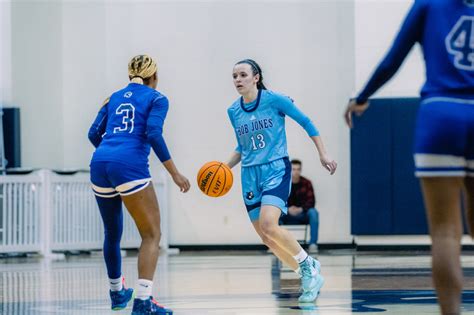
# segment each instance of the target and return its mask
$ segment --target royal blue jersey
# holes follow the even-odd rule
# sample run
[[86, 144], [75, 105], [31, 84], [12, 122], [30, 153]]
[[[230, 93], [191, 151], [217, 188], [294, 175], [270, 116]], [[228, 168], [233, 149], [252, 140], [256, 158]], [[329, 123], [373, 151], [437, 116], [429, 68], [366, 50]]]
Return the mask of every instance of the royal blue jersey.
[[242, 97], [235, 101], [232, 106], [228, 109], [228, 114], [236, 135], [238, 145], [236, 150], [241, 153], [241, 161], [243, 167], [258, 165], [271, 162], [288, 156], [285, 126], [285, 116], [288, 115], [304, 128], [307, 132], [309, 136], [316, 136], [320, 134], [310, 119], [295, 106], [291, 99], [286, 96], [267, 90], [259, 90], [257, 99], [250, 103], [245, 104]]
[[170, 157], [162, 135], [162, 130], [169, 106], [168, 99], [161, 93], [147, 86], [131, 82], [127, 87], [112, 94], [101, 109], [89, 131], [89, 139], [96, 148], [91, 161], [112, 161], [141, 166], [147, 165], [151, 145], [161, 161], [167, 161]]
[[435, 96], [444, 96], [465, 97], [474, 96], [474, 1], [470, 0], [416, 0], [404, 21], [391, 49], [380, 64], [363, 90], [357, 98], [357, 103], [362, 104], [386, 82], [394, 75], [413, 46], [417, 42], [422, 45], [426, 69], [426, 81], [420, 92], [423, 98]]

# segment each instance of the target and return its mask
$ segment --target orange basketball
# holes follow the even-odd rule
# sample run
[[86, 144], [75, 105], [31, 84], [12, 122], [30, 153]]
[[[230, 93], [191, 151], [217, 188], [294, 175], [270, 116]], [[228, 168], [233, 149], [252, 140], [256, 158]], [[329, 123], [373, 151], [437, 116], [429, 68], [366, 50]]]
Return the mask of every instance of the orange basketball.
[[197, 182], [199, 187], [203, 193], [211, 197], [219, 197], [225, 195], [229, 191], [232, 186], [233, 182], [233, 175], [231, 169], [225, 164], [221, 162], [216, 161], [212, 161], [205, 164], [199, 171], [197, 175]]

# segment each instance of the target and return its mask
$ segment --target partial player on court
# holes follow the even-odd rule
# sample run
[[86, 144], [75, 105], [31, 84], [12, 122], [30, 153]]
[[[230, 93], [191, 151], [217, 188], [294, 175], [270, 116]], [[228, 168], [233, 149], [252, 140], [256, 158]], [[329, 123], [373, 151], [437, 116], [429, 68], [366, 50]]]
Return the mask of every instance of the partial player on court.
[[432, 274], [442, 314], [447, 315], [460, 314], [461, 296], [463, 277], [460, 258], [461, 252], [460, 240], [463, 233], [462, 217], [460, 208], [462, 190], [466, 195], [467, 221], [471, 234], [474, 238], [474, 0], [416, 0], [409, 12], [391, 48], [357, 98], [349, 102], [345, 115], [347, 124], [352, 128], [352, 112], [361, 115], [369, 106], [368, 99], [394, 75], [413, 46], [418, 42], [422, 46], [426, 70], [426, 81], [421, 90], [421, 101], [415, 132], [414, 160], [416, 168], [415, 175], [420, 178], [427, 213], [432, 244]]

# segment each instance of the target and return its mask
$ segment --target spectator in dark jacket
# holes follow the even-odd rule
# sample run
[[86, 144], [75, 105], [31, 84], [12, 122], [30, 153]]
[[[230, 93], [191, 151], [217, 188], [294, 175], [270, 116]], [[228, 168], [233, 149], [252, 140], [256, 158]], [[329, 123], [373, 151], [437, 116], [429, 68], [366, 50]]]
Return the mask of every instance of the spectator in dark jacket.
[[301, 175], [302, 166], [302, 162], [295, 159], [291, 161], [292, 167], [292, 181], [291, 192], [288, 201], [288, 214], [284, 216], [280, 219], [281, 224], [310, 224], [310, 240], [308, 250], [311, 253], [316, 253], [318, 250], [318, 245], [319, 214], [315, 206], [316, 200], [313, 188], [311, 181]]

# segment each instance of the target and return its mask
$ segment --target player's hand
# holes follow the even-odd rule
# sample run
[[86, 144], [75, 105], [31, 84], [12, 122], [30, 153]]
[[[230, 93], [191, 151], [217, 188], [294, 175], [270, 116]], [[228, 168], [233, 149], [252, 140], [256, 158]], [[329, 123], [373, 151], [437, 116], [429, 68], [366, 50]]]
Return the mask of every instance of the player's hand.
[[357, 105], [356, 101], [353, 99], [354, 100], [350, 100], [346, 109], [344, 116], [346, 123], [350, 129], [351, 128], [353, 127], [352, 120], [352, 113], [354, 113], [359, 116], [362, 115], [369, 106], [369, 102], [365, 102], [364, 104]]
[[188, 179], [186, 177], [179, 173], [176, 174], [172, 176], [172, 178], [175, 183], [180, 189], [181, 192], [186, 193], [190, 188], [190, 183]]
[[337, 164], [336, 161], [331, 158], [327, 155], [320, 155], [320, 160], [323, 167], [327, 169], [330, 173], [332, 175], [334, 174], [337, 168]]

